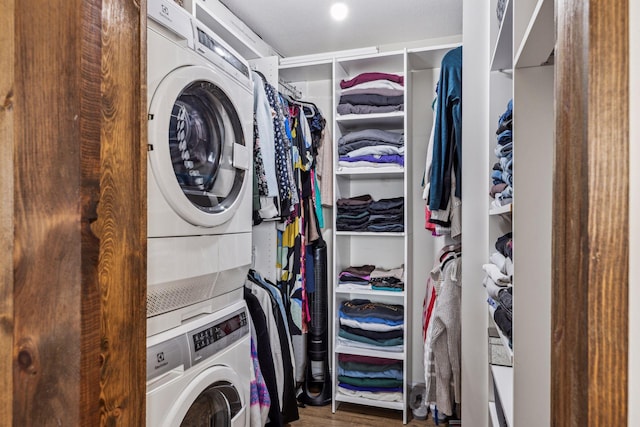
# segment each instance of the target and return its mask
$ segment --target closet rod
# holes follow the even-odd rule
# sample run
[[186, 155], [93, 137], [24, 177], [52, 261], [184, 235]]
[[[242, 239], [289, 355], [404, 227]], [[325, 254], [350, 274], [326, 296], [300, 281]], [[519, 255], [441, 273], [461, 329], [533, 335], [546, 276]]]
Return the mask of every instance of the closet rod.
[[278, 81], [279, 85], [283, 87], [285, 90], [289, 91], [290, 95], [295, 99], [301, 99], [302, 97], [302, 92], [289, 82], [286, 81], [279, 77]]

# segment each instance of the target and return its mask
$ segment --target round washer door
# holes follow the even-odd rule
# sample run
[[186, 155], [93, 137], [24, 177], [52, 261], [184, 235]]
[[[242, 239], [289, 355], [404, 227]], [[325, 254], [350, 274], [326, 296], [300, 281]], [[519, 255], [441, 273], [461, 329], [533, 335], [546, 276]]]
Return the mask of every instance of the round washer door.
[[240, 157], [246, 157], [246, 145], [241, 120], [233, 103], [224, 89], [228, 79], [207, 66], [190, 66], [176, 69], [163, 79], [154, 94], [149, 107], [149, 142], [151, 147], [148, 153], [152, 172], [165, 199], [178, 215], [193, 225], [210, 227], [222, 224], [232, 217], [237, 207], [249, 175], [246, 170], [247, 165], [234, 164], [234, 157], [240, 151], [245, 150]]
[[165, 426], [196, 427], [233, 427], [246, 426], [246, 411], [242, 393], [237, 387], [241, 383], [236, 373], [226, 366], [215, 366], [207, 369], [194, 378], [183, 392], [177, 398], [169, 415], [165, 421]]

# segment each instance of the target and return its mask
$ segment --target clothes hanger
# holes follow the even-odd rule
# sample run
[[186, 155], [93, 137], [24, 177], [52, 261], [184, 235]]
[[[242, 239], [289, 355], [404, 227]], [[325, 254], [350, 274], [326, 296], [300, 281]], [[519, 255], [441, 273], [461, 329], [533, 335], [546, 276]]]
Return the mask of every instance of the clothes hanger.
[[[317, 106], [313, 103], [299, 100], [295, 101], [300, 105], [303, 110], [303, 112], [307, 118], [312, 118], [316, 115], [316, 111], [318, 110]], [[308, 115], [304, 108], [307, 108], [312, 111]]]

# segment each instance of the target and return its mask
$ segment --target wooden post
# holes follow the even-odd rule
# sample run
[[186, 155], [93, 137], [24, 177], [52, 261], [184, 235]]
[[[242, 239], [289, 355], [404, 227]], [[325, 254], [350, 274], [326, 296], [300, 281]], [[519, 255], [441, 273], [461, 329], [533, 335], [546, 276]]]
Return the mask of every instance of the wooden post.
[[551, 410], [553, 426], [580, 426], [627, 425], [627, 402], [629, 247], [628, 229], [629, 187], [629, 145], [628, 0], [595, 1], [561, 0], [557, 2], [556, 93], [556, 148], [555, 157], [553, 266]]
[[146, 3], [120, 0], [51, 1], [47, 2], [1, 0], [0, 39], [3, 55], [0, 64], [0, 147], [6, 155], [1, 156], [0, 183], [4, 189], [0, 206], [0, 275], [3, 284], [0, 293], [0, 366], [1, 370], [0, 417], [1, 425], [30, 426], [53, 425], [102, 426], [106, 425], [143, 426], [145, 421], [146, 251], [146, 81], [145, 72], [146, 42]]

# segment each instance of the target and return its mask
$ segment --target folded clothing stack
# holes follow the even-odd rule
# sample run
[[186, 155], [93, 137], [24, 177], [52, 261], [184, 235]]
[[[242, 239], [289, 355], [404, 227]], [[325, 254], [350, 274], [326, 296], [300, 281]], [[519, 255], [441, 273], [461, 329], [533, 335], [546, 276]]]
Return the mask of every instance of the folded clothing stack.
[[394, 132], [377, 129], [367, 129], [348, 133], [340, 137], [338, 142], [339, 164], [339, 168], [370, 167], [390, 167], [401, 168], [404, 164], [404, 154], [405, 150], [403, 133]]
[[338, 392], [347, 395], [386, 401], [402, 401], [403, 373], [402, 361], [383, 358], [360, 356], [356, 355], [340, 354], [338, 358]]
[[512, 340], [512, 289], [513, 263], [512, 259], [513, 251], [513, 246], [512, 233], [510, 232], [498, 238], [495, 244], [496, 251], [491, 255], [489, 263], [483, 265], [486, 275], [483, 283], [486, 289], [488, 296], [488, 303], [495, 308], [493, 315], [495, 323], [509, 340], [510, 344]]
[[376, 290], [395, 291], [400, 292], [404, 290], [404, 268], [402, 265], [401, 267], [390, 269], [377, 268], [372, 272], [370, 281], [372, 289]]
[[338, 286], [340, 287], [354, 289], [371, 289], [370, 281], [371, 277], [371, 273], [375, 270], [375, 265], [364, 265], [362, 266], [351, 266], [341, 271], [338, 277]]
[[342, 289], [355, 290], [371, 289], [400, 292], [404, 290], [404, 270], [403, 266], [391, 269], [387, 269], [376, 267], [372, 265], [365, 265], [361, 266], [350, 266], [341, 271], [338, 277], [338, 287]]
[[341, 94], [337, 111], [338, 115], [355, 114], [361, 114], [384, 113], [404, 110], [404, 77], [399, 75], [379, 72], [369, 72], [360, 74], [349, 80], [343, 80], [340, 82]]
[[337, 212], [336, 227], [338, 231], [366, 231], [367, 229], [370, 214], [368, 210], [369, 205], [373, 202], [373, 198], [369, 195], [362, 195], [354, 197], [337, 199], [336, 203], [337, 207]]
[[339, 334], [338, 343], [347, 346], [374, 349], [384, 348], [385, 351], [392, 351], [399, 352], [403, 351], [404, 315], [404, 306], [371, 301], [366, 299], [354, 299], [341, 302], [339, 310]]
[[498, 160], [493, 167], [491, 176], [493, 184], [489, 195], [494, 198], [491, 206], [498, 207], [511, 203], [513, 198], [513, 152], [512, 119], [513, 113], [512, 99], [508, 104], [505, 112], [501, 115], [496, 132], [497, 138], [497, 144], [494, 153]]
[[337, 215], [336, 226], [338, 231], [353, 231], [394, 232], [404, 232], [404, 197], [381, 199], [376, 201], [369, 195], [362, 195], [350, 198], [341, 198], [336, 201], [337, 209]]

